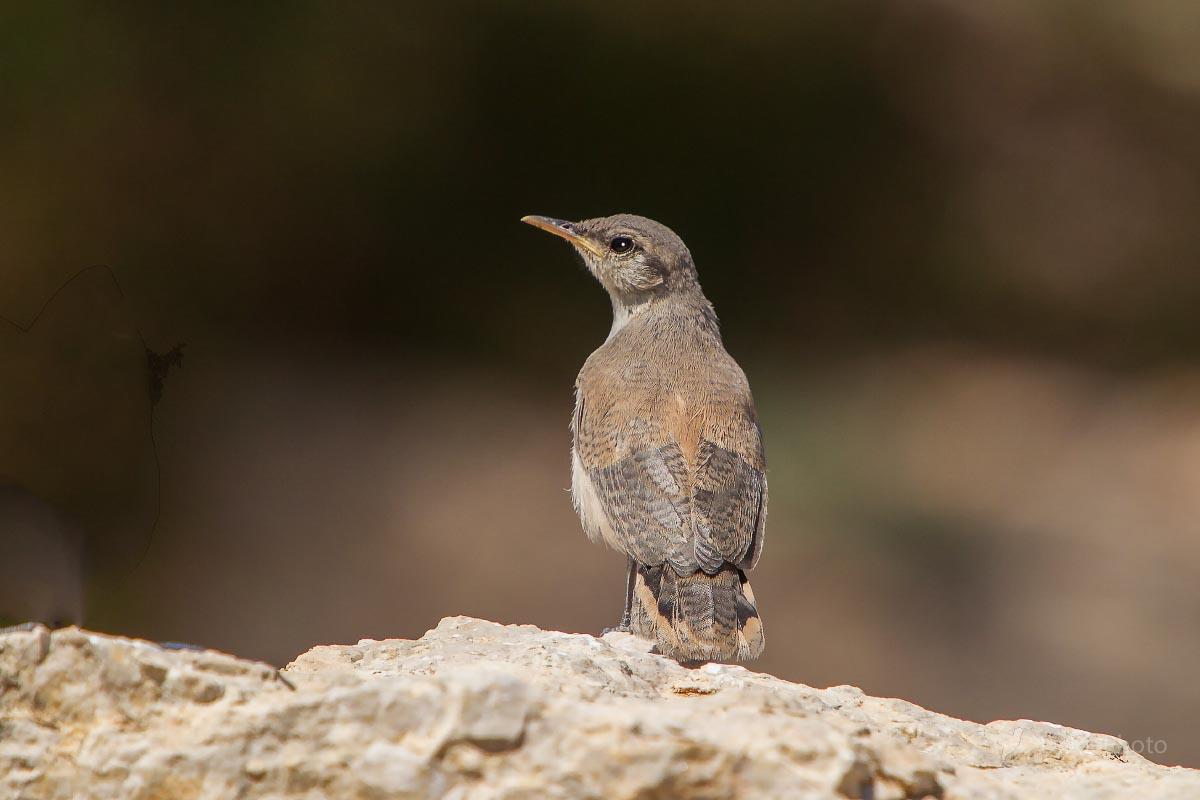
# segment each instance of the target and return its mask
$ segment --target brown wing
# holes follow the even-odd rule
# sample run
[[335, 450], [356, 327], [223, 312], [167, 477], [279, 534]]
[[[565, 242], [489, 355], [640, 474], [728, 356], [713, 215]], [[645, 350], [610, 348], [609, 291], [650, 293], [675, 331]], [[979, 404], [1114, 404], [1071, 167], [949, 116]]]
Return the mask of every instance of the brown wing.
[[741, 569], [752, 569], [761, 553], [766, 518], [767, 486], [764, 473], [738, 454], [704, 439], [699, 444], [692, 497], [692, 517], [695, 555], [701, 567], [709, 574], [717, 573], [727, 561]]
[[[668, 415], [627, 415], [602, 402], [595, 408], [580, 389], [573, 425], [575, 455], [605, 518], [590, 523], [604, 528], [606, 541], [647, 567], [670, 563], [677, 574], [686, 575], [701, 569], [712, 575], [728, 562], [742, 569], [752, 568], [761, 551], [766, 508], [766, 480], [761, 468], [761, 443], [751, 407], [739, 405], [737, 411], [750, 416], [737, 420], [723, 418], [720, 425], [693, 424], [694, 415], [674, 419]], [[756, 463], [711, 439], [729, 440], [731, 421], [737, 432], [739, 450], [748, 450]], [[582, 505], [585, 527], [590, 524]]]
[[[586, 396], [580, 392], [572, 427], [574, 453], [588, 486], [579, 486], [580, 476], [576, 476], [574, 489], [576, 505], [590, 534], [604, 538], [609, 544], [643, 564], [656, 566], [668, 561], [679, 570], [694, 571], [698, 568], [691, 539], [690, 479], [688, 466], [678, 445], [664, 439], [654, 428], [639, 419], [621, 418], [613, 413], [598, 413], [588, 404]], [[590, 495], [597, 501], [599, 508], [590, 508], [586, 498]]]

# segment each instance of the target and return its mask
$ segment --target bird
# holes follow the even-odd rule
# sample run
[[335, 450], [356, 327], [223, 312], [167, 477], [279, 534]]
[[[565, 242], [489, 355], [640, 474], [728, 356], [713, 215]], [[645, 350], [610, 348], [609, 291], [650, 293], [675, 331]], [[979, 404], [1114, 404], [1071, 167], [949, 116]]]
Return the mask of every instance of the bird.
[[624, 611], [617, 629], [654, 642], [654, 650], [682, 662], [736, 661], [757, 658], [765, 648], [764, 628], [747, 574], [760, 560], [764, 540], [768, 491], [761, 429], [746, 375], [724, 346], [714, 307], [702, 291], [693, 257], [681, 238], [667, 226], [640, 215], [620, 214], [574, 222], [539, 215], [524, 216], [521, 221], [568, 241], [609, 295], [613, 312], [612, 326], [604, 343], [587, 358], [577, 377], [572, 421], [571, 496], [587, 537], [626, 555], [628, 562]]

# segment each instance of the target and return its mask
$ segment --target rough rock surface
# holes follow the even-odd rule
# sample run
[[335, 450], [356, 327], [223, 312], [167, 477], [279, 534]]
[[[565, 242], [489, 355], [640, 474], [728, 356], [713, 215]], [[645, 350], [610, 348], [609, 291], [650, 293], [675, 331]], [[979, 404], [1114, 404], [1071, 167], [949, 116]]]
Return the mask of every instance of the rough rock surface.
[[1200, 798], [1200, 771], [1154, 765], [1119, 739], [1040, 722], [1007, 721], [981, 725], [938, 715], [902, 700], [870, 698], [851, 686], [818, 690], [724, 664], [689, 669], [646, 651], [644, 644], [621, 633], [598, 638], [450, 617], [419, 640], [361, 641], [357, 645], [316, 647], [282, 671], [215, 652], [170, 652], [148, 643], [66, 628], [52, 633], [43, 628], [0, 636], [0, 798], [395, 798], [910, 798]]

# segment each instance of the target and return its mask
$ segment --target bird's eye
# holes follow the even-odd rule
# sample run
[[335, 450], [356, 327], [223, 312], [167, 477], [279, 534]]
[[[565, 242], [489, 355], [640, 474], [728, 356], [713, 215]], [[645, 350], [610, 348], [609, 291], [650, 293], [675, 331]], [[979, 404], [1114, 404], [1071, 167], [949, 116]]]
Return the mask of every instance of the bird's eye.
[[614, 237], [610, 243], [610, 249], [616, 253], [625, 253], [632, 249], [634, 243], [631, 237], [622, 235]]

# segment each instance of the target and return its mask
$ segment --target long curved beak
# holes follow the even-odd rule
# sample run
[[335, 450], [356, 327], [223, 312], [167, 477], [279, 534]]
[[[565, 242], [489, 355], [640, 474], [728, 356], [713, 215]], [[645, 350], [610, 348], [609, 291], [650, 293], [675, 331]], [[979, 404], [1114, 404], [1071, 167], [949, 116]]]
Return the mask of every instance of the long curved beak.
[[542, 216], [528, 215], [521, 218], [521, 221], [566, 240], [598, 257], [604, 255], [591, 242], [573, 231], [573, 222]]

